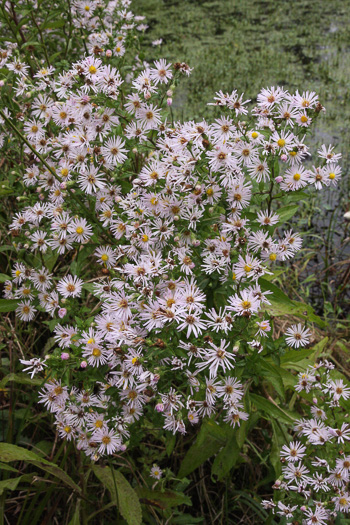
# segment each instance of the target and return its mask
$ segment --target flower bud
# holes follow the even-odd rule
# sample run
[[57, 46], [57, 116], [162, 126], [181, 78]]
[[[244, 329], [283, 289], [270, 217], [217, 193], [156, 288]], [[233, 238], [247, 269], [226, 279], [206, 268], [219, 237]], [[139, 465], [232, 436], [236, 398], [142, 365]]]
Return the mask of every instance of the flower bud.
[[312, 400], [313, 403], [316, 404], [317, 404], [317, 398], [314, 397]]
[[192, 243], [194, 247], [198, 247], [200, 244], [200, 240], [196, 239], [194, 239]]
[[170, 106], [171, 106], [173, 101], [171, 97], [168, 97], [167, 100], [167, 105]]
[[308, 508], [304, 505], [300, 507], [300, 511], [303, 512], [305, 512], [307, 509]]
[[61, 359], [64, 360], [68, 360], [70, 356], [69, 353], [65, 352], [61, 353]]
[[286, 162], [288, 159], [288, 158], [286, 154], [282, 154], [280, 158], [280, 159], [282, 162]]
[[80, 365], [80, 369], [81, 368], [85, 369], [87, 366], [87, 362], [86, 361], [82, 361]]
[[67, 312], [66, 308], [60, 308], [58, 311], [58, 315], [62, 320], [63, 316], [64, 318]]
[[173, 93], [173, 92], [170, 88], [166, 93], [167, 97], [172, 97]]
[[276, 183], [281, 183], [283, 181], [283, 177], [281, 176], [279, 176], [275, 178]]
[[66, 182], [62, 182], [60, 185], [60, 187], [62, 190], [66, 189], [67, 185]]
[[161, 412], [165, 411], [164, 410], [164, 405], [163, 403], [159, 403], [155, 406], [155, 410], [160, 413]]
[[105, 53], [107, 58], [113, 57], [112, 56], [112, 50], [109, 49], [105, 51], [107, 52]]
[[146, 92], [145, 95], [144, 94], [146, 100], [149, 100], [151, 97], [151, 93], [150, 92]]
[[177, 215], [175, 215], [173, 219], [173, 220], [177, 222], [178, 220], [179, 222], [180, 217]]
[[3, 87], [5, 83], [4, 80], [0, 80], [0, 87]]

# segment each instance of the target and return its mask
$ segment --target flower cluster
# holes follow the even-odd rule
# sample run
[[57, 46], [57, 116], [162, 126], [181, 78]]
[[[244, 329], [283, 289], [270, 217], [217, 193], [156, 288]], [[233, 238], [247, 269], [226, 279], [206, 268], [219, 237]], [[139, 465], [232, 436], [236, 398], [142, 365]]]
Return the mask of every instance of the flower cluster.
[[350, 422], [348, 412], [349, 407], [350, 389], [343, 380], [332, 376], [334, 365], [326, 360], [308, 368], [305, 373], [300, 373], [295, 390], [301, 394], [310, 394], [312, 401], [308, 416], [295, 422], [294, 430], [297, 439], [284, 446], [281, 451], [282, 477], [275, 482], [277, 501], [263, 501], [265, 508], [272, 509], [273, 513], [287, 518], [287, 523], [294, 523], [296, 519], [307, 525], [317, 524], [322, 525], [328, 523], [340, 512], [348, 513], [350, 509], [350, 494], [348, 490], [350, 471]]
[[[75, 2], [76, 21], [89, 32], [86, 54], [66, 71], [57, 71], [52, 67], [37, 71], [33, 76], [14, 45], [10, 44], [2, 65], [16, 81], [15, 97], [1, 113], [6, 133], [24, 144], [24, 207], [15, 216], [9, 228], [18, 239], [17, 248], [27, 250], [25, 261], [14, 264], [12, 280], [5, 283], [5, 297], [18, 299], [17, 316], [24, 321], [32, 321], [45, 312], [51, 316], [56, 348], [42, 360], [23, 361], [32, 374], [44, 368], [48, 378], [39, 400], [54, 414], [60, 436], [77, 440], [78, 446], [94, 459], [124, 449], [130, 434], [129, 426], [143, 417], [156, 417], [166, 431], [186, 433], [186, 425], [198, 423], [203, 417], [219, 417], [234, 427], [248, 418], [243, 405], [243, 385], [234, 364], [244, 355], [261, 352], [273, 329], [267, 313], [271, 292], [262, 276], [272, 276], [276, 264], [293, 258], [302, 247], [301, 235], [290, 230], [279, 229], [284, 220], [281, 202], [310, 185], [320, 189], [338, 182], [341, 171], [337, 163], [340, 157], [331, 146], [319, 149], [317, 167], [304, 165], [310, 154], [305, 139], [307, 129], [324, 109], [313, 92], [291, 93], [281, 87], [262, 90], [250, 110], [242, 95], [217, 93], [214, 104], [224, 113], [211, 121], [172, 122], [171, 98], [181, 74], [190, 75], [190, 67], [184, 63], [169, 64], [162, 59], [150, 64], [141, 61], [134, 51], [134, 31], [146, 28], [127, 8], [129, 1], [105, 2], [103, 13], [93, 17], [97, 2]], [[298, 324], [287, 331], [287, 343], [298, 348], [309, 342], [309, 331]], [[128, 55], [133, 66], [124, 64]], [[19, 106], [22, 118], [15, 119]]]

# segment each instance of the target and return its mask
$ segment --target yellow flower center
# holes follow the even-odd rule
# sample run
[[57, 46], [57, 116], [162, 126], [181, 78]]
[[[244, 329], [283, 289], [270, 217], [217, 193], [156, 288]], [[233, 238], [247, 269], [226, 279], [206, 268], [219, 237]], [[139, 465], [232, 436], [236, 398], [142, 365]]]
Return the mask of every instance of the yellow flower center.
[[21, 271], [19, 270], [18, 269], [15, 273], [17, 278], [18, 277], [21, 275]]
[[206, 192], [208, 196], [212, 196], [214, 192], [213, 188], [208, 188], [206, 191]]
[[299, 181], [301, 176], [299, 173], [295, 173], [293, 176], [293, 178], [295, 181]]
[[64, 429], [64, 430], [68, 435], [71, 431], [71, 427], [69, 426], [65, 426]]
[[244, 267], [244, 271], [247, 273], [249, 273], [252, 269], [252, 267], [246, 264]]
[[121, 49], [120, 47], [117, 47], [116, 50], [117, 53], [119, 53]]
[[258, 133], [257, 132], [253, 132], [251, 135], [253, 139], [256, 139], [258, 137]]
[[76, 233], [80, 234], [79, 235], [83, 233], [84, 229], [80, 226], [76, 228]]
[[277, 255], [273, 253], [272, 252], [269, 256], [269, 258], [271, 261], [275, 261], [277, 257]]
[[89, 72], [92, 74], [95, 74], [97, 70], [95, 66], [93, 65], [92, 64], [89, 68]]
[[301, 116], [301, 121], [302, 123], [306, 123], [308, 120], [308, 118], [304, 115]]
[[335, 177], [336, 176], [335, 173], [334, 174], [333, 172], [329, 174], [329, 179], [333, 180]]
[[92, 354], [94, 357], [98, 357], [101, 356], [101, 352], [100, 349], [96, 348], [94, 348], [92, 352]]
[[102, 428], [103, 426], [103, 421], [101, 420], [96, 420], [94, 424], [96, 428]]
[[251, 302], [249, 301], [242, 301], [241, 305], [243, 309], [247, 309], [251, 308]]
[[142, 240], [143, 242], [147, 242], [149, 239], [149, 238], [147, 234], [143, 234], [145, 235], [142, 235]]
[[104, 261], [104, 262], [108, 261], [109, 258], [107, 254], [103, 254], [101, 257], [102, 261]]
[[36, 133], [38, 130], [38, 126], [34, 125], [33, 125], [31, 129], [32, 131], [32, 132]]
[[278, 146], [282, 148], [283, 147], [284, 147], [286, 142], [285, 140], [281, 138], [281, 140], [280, 138], [277, 142]]
[[87, 342], [87, 344], [91, 344], [95, 342], [94, 338], [90, 338]]
[[67, 168], [63, 168], [61, 171], [61, 175], [64, 177], [66, 177], [68, 174], [69, 173]]

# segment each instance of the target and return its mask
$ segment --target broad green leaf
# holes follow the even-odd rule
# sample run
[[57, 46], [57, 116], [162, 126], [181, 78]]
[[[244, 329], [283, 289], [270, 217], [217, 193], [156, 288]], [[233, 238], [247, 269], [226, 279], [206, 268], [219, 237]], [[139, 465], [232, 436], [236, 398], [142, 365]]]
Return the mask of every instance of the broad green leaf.
[[225, 430], [211, 420], [204, 421], [194, 444], [190, 447], [181, 463], [178, 475], [179, 479], [185, 477], [201, 465], [212, 456], [217, 453], [222, 446], [225, 445], [227, 439], [227, 435]]
[[261, 375], [267, 379], [275, 389], [279, 396], [283, 399], [285, 398], [285, 394], [283, 381], [280, 373], [278, 367], [266, 361], [261, 360], [260, 365], [260, 371]]
[[284, 224], [286, 222], [292, 217], [296, 214], [295, 213], [299, 210], [299, 206], [300, 205], [297, 204], [293, 205], [289, 205], [278, 209], [277, 212], [279, 219], [278, 225]]
[[187, 505], [191, 506], [192, 504], [190, 497], [187, 496], [182, 493], [173, 491], [172, 490], [156, 491], [149, 489], [145, 487], [140, 487], [135, 490], [140, 499], [141, 503], [150, 505], [154, 505], [164, 509], [174, 507], [181, 505]]
[[19, 472], [18, 469], [16, 469], [4, 463], [1, 463], [0, 461], [0, 471], [4, 470], [13, 472], [17, 473]]
[[166, 439], [166, 445], [165, 443], [166, 448], [166, 452], [168, 456], [169, 457], [172, 453], [174, 449], [176, 442], [176, 435], [171, 435], [171, 437]]
[[267, 399], [259, 395], [250, 393], [250, 398], [252, 402], [256, 407], [259, 410], [265, 413], [268, 417], [273, 417], [289, 425], [295, 421], [294, 414], [288, 413], [288, 410], [280, 408], [279, 406], [273, 403]]
[[118, 508], [120, 512], [129, 525], [142, 525], [142, 511], [138, 496], [135, 491], [120, 471], [111, 470], [109, 467], [102, 467], [98, 465], [93, 465], [92, 470], [98, 478], [110, 492], [112, 501]]
[[311, 322], [315, 322], [322, 327], [326, 326], [325, 322], [315, 314], [311, 306], [305, 304], [300, 302], [293, 301], [274, 284], [261, 277], [258, 282], [263, 292], [268, 291], [273, 292], [267, 296], [267, 298], [271, 304], [269, 305], [263, 305], [266, 311], [275, 316], [294, 315], [298, 316]]
[[0, 313], [5, 313], [15, 311], [18, 305], [18, 300], [16, 299], [0, 299]]
[[308, 366], [314, 362], [316, 358], [320, 355], [326, 346], [328, 341], [328, 337], [325, 337], [318, 343], [311, 348], [298, 350], [291, 350], [286, 352], [281, 358], [281, 367], [288, 369], [288, 368], [300, 371], [304, 371]]
[[6, 463], [14, 461], [24, 461], [32, 464], [54, 476], [79, 493], [81, 492], [80, 487], [72, 480], [70, 476], [63, 471], [60, 467], [44, 459], [27, 449], [6, 443], [0, 443], [0, 460]]
[[76, 503], [75, 509], [71, 520], [70, 521], [68, 525], [79, 525], [81, 524], [80, 515], [80, 509], [81, 501], [79, 498]]
[[285, 443], [285, 437], [279, 426], [275, 420], [271, 418], [271, 422], [273, 431], [272, 440], [272, 444], [269, 457], [271, 463], [275, 471], [276, 480], [281, 474], [281, 468], [280, 451], [282, 447]]
[[11, 279], [11, 277], [5, 274], [0, 273], [0, 283], [2, 283], [6, 282], [6, 281]]
[[10, 373], [1, 380], [0, 384], [0, 388], [4, 388], [8, 382], [14, 382], [18, 384], [42, 385], [42, 380], [34, 378], [31, 378], [28, 374], [22, 373], [14, 374], [16, 373]]
[[54, 29], [63, 27], [66, 23], [67, 22], [63, 19], [61, 19], [54, 22], [50, 21], [41, 25], [41, 30], [46, 29]]
[[11, 478], [1, 481], [0, 482], [0, 495], [2, 495], [5, 490], [10, 490], [12, 491], [17, 489], [18, 484], [22, 481], [31, 481], [33, 477], [33, 474], [25, 474], [15, 478]]
[[218, 480], [223, 479], [230, 471], [236, 463], [239, 456], [239, 452], [240, 450], [234, 433], [233, 431], [231, 435], [228, 439], [226, 444], [222, 450], [217, 454], [213, 463], [211, 471], [213, 475], [217, 476]]

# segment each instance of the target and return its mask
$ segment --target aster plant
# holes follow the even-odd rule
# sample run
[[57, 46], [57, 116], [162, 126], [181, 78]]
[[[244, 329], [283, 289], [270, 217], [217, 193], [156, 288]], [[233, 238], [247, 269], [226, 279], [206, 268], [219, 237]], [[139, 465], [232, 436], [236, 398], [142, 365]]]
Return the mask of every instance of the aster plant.
[[[212, 103], [213, 119], [179, 122], [173, 119], [172, 98], [181, 79], [192, 72], [186, 62], [145, 61], [138, 37], [147, 27], [130, 10], [128, 0], [78, 2], [69, 3], [67, 14], [71, 33], [53, 37], [66, 59], [56, 62], [45, 53], [45, 62], [40, 64], [20, 42], [7, 41], [1, 46], [1, 138], [3, 155], [12, 144], [20, 145], [19, 169], [23, 193], [18, 200], [19, 209], [9, 225], [18, 258], [4, 287], [4, 298], [23, 323], [45, 323], [52, 333], [50, 349], [32, 358], [22, 355], [23, 370], [43, 381], [38, 400], [51, 413], [60, 438], [71, 441], [92, 460], [121, 453], [133, 445], [133, 436], [139, 429], [152, 429], [172, 435], [194, 433], [203, 421], [235, 437], [240, 429], [249, 429], [249, 410], [265, 409], [261, 399], [279, 411], [279, 403], [268, 401], [259, 389], [259, 378], [283, 399], [279, 356], [309, 346], [311, 334], [307, 323], [320, 321], [311, 308], [288, 299], [271, 280], [302, 248], [302, 236], [285, 225], [297, 211], [306, 189], [317, 191], [336, 185], [342, 173], [334, 146], [324, 146], [311, 155], [306, 136], [324, 110], [315, 92], [290, 92], [282, 87], [263, 88], [254, 101], [244, 99], [244, 94], [217, 92]], [[301, 321], [287, 328], [284, 338], [273, 341], [273, 321], [282, 306], [282, 314], [291, 313]], [[150, 475], [159, 481], [162, 469], [154, 464]], [[304, 455], [304, 445], [292, 444], [298, 456]], [[7, 2], [2, 12], [10, 16]], [[287, 474], [296, 466], [292, 460]]]

